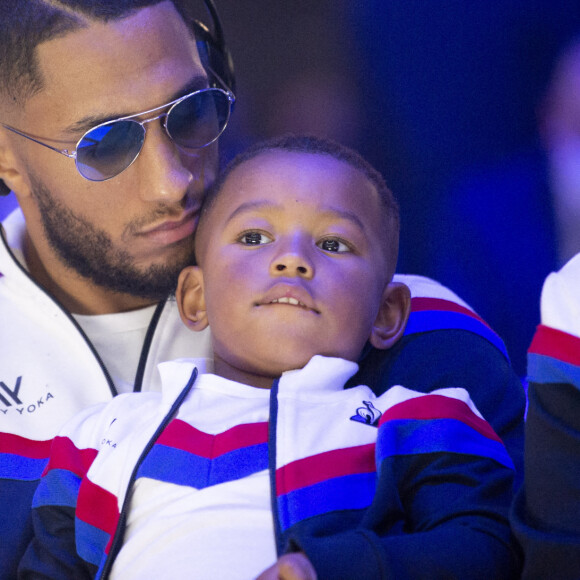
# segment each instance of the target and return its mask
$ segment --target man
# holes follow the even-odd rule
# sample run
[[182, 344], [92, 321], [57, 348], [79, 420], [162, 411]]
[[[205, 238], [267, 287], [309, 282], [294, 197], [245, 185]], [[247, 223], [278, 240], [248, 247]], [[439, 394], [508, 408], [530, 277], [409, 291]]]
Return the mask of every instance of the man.
[[[27, 510], [49, 443], [64, 421], [78, 410], [145, 382], [156, 385], [155, 365], [158, 360], [182, 356], [194, 349], [201, 357], [210, 354], [207, 335], [187, 347], [172, 334], [180, 324], [176, 308], [164, 303], [181, 269], [193, 259], [192, 235], [204, 189], [213, 181], [217, 167], [216, 142], [186, 148], [175, 145], [187, 127], [189, 111], [165, 105], [201, 89], [189, 107], [198, 112], [230, 107], [231, 96], [225, 87], [205, 97], [209, 81], [190, 29], [172, 2], [93, 2], [55, 9], [53, 3], [2, 3], [3, 47], [2, 76], [13, 82], [2, 82], [0, 121], [6, 125], [0, 136], [0, 176], [17, 197], [26, 225], [13, 215], [5, 225], [6, 242], [1, 261], [2, 356], [0, 381], [2, 506], [0, 576], [11, 577], [29, 535]], [[87, 130], [104, 122], [152, 109], [134, 119], [142, 123], [170, 112], [168, 116], [142, 125], [147, 134], [141, 150], [131, 166], [120, 173], [113, 148], [139, 127], [135, 124], [111, 128], [101, 151], [85, 148], [83, 140], [76, 149], [76, 162], [15, 132], [16, 130], [59, 149], [72, 149]], [[25, 32], [38, 42], [35, 53], [26, 54], [19, 37]], [[96, 159], [102, 174], [88, 174], [91, 179], [112, 177], [107, 181], [92, 181], [82, 176]], [[223, 127], [221, 122], [206, 139], [214, 141]], [[98, 17], [99, 10], [114, 10], [114, 16]]]
[[[142, 385], [159, 388], [156, 363], [184, 356], [210, 357], [208, 334], [200, 333], [195, 344], [180, 323], [174, 302], [169, 298], [181, 268], [193, 258], [191, 235], [195, 228], [199, 203], [217, 171], [217, 138], [226, 124], [232, 99], [225, 73], [207, 65], [206, 53], [200, 54], [180, 2], [149, 0], [70, 0], [59, 2], [1, 0], [0, 7], [1, 47], [0, 70], [0, 177], [17, 198], [21, 211], [5, 220], [0, 256], [0, 428], [0, 577], [11, 578], [30, 535], [29, 508], [36, 484], [45, 466], [51, 440], [66, 420], [83, 408]], [[517, 467], [521, 464], [523, 393], [492, 333], [446, 289], [420, 278], [406, 277], [417, 311], [412, 314], [405, 338], [387, 356], [369, 348], [354, 381], [371, 385], [400, 383], [424, 392], [442, 386], [467, 388], [477, 406], [503, 439]]]

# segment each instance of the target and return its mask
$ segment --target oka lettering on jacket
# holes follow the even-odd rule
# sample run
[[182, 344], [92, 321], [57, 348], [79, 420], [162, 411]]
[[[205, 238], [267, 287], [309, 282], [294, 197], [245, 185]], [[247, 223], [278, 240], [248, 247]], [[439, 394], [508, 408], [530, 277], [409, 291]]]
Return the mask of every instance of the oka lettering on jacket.
[[33, 399], [26, 398], [25, 392], [21, 392], [23, 377], [18, 376], [13, 386], [3, 381], [0, 381], [0, 413], [5, 416], [9, 414], [19, 414], [21, 415], [34, 413], [49, 403], [55, 397], [49, 392]]

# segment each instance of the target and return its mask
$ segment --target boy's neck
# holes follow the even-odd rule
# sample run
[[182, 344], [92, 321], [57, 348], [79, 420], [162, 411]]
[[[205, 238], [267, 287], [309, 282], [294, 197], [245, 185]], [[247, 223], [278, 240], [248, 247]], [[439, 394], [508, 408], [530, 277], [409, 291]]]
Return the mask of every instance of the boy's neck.
[[271, 388], [274, 380], [279, 376], [264, 375], [247, 371], [234, 367], [217, 356], [214, 359], [214, 374], [230, 380], [258, 388], [269, 389]]

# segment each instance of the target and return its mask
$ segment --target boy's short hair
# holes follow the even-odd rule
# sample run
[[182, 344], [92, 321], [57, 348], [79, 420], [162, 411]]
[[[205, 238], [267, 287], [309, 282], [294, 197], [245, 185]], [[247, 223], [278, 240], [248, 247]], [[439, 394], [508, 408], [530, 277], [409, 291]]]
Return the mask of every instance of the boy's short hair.
[[388, 260], [393, 273], [396, 265], [398, 253], [400, 224], [399, 206], [392, 192], [387, 185], [382, 175], [356, 151], [333, 140], [312, 135], [304, 135], [286, 134], [281, 136], [259, 142], [253, 145], [233, 158], [225, 168], [218, 176], [206, 195], [201, 212], [200, 222], [209, 211], [228, 177], [239, 166], [265, 152], [277, 150], [318, 155], [325, 155], [346, 163], [362, 173], [377, 190], [383, 211], [385, 236], [383, 241], [385, 249], [385, 256]]

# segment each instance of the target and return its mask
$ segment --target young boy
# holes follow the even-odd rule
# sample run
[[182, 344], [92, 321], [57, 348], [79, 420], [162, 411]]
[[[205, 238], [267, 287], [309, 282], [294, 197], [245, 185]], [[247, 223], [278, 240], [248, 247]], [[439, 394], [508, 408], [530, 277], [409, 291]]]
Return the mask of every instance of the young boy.
[[306, 137], [287, 137], [256, 146], [236, 159], [220, 177], [205, 203], [196, 234], [197, 265], [182, 272], [176, 296], [184, 322], [194, 331], [212, 327], [213, 374], [198, 372], [192, 360], [160, 364], [164, 392], [124, 395], [78, 416], [54, 442], [51, 458], [34, 500], [35, 537], [21, 566], [21, 577], [44, 577], [203, 578], [329, 578], [510, 578], [516, 573], [518, 560], [511, 543], [508, 514], [512, 491], [512, 463], [497, 436], [477, 412], [464, 389], [444, 389], [425, 395], [397, 385], [378, 398], [365, 385], [344, 389], [367, 340], [376, 348], [391, 348], [403, 333], [411, 304], [407, 287], [391, 282], [396, 262], [399, 223], [397, 206], [381, 176], [355, 153], [329, 141]]

